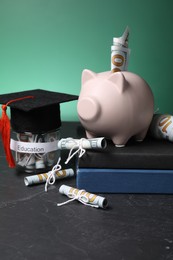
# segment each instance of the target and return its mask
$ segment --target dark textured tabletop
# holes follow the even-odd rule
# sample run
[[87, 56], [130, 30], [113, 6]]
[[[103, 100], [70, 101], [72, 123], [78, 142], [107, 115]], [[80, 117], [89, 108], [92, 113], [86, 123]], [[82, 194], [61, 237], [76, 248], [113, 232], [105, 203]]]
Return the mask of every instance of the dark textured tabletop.
[[[88, 260], [86, 259], [144, 260], [173, 260], [173, 195], [119, 194], [98, 194], [107, 198], [109, 205], [107, 209], [97, 209], [86, 206], [77, 201], [74, 201], [58, 208], [56, 203], [65, 202], [68, 198], [59, 193], [59, 187], [63, 184], [75, 187], [75, 177], [58, 181], [48, 189], [47, 194], [44, 190], [44, 184], [26, 187], [23, 179], [27, 175], [23, 173], [17, 174], [14, 169], [9, 169], [6, 162], [1, 142], [0, 145], [0, 259], [4, 260], [61, 259], [59, 260], [77, 259]], [[84, 137], [84, 133], [79, 123], [73, 123], [63, 122], [61, 130], [61, 137]], [[66, 159], [67, 153], [64, 151], [61, 156], [62, 161]], [[75, 159], [74, 157], [69, 166], [75, 168]]]

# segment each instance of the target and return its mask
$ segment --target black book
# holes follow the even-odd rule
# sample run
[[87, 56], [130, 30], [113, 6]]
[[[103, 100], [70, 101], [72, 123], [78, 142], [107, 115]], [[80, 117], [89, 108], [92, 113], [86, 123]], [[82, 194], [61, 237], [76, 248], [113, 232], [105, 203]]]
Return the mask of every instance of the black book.
[[108, 141], [108, 146], [104, 149], [98, 149], [100, 150], [93, 149], [87, 150], [85, 154], [79, 159], [78, 164], [78, 168], [111, 168], [116, 169], [114, 168], [123, 169], [173, 169], [173, 143], [166, 140], [159, 140], [152, 138], [148, 137], [142, 142], [136, 142], [135, 140], [131, 139], [125, 146], [121, 148], [115, 147], [112, 141]]

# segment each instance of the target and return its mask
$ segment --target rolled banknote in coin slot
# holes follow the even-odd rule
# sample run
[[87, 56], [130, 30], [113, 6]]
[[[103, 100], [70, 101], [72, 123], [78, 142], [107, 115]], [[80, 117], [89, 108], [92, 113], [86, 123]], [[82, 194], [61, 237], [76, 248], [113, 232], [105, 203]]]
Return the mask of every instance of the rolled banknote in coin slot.
[[113, 72], [122, 71], [126, 71], [128, 68], [128, 62], [130, 53], [130, 49], [128, 47], [129, 29], [127, 26], [122, 36], [118, 38], [113, 37], [113, 44], [111, 47], [111, 71]]

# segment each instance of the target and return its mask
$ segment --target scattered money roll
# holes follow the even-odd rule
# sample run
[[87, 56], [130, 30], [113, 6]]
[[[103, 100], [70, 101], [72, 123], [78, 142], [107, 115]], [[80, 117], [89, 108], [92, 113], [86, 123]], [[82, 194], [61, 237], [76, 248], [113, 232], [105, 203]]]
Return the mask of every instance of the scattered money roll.
[[106, 198], [90, 193], [84, 190], [80, 190], [66, 185], [61, 185], [60, 189], [59, 187], [59, 192], [69, 197], [70, 198], [76, 198], [78, 200], [87, 204], [91, 204], [102, 208], [106, 208], [108, 205]]
[[63, 149], [71, 149], [75, 147], [76, 145], [76, 148], [79, 148], [80, 145], [83, 149], [90, 149], [105, 148], [107, 144], [107, 143], [104, 137], [100, 137], [102, 138], [95, 138], [89, 139], [83, 138], [79, 139], [67, 138], [60, 139], [60, 141], [58, 143], [58, 149], [62, 150]]
[[151, 136], [156, 138], [159, 139], [166, 139], [172, 142], [173, 142], [173, 116], [168, 114], [154, 114], [150, 127], [149, 131], [150, 131]]
[[128, 62], [129, 58], [130, 50], [128, 47], [128, 46], [129, 28], [127, 27], [122, 36], [118, 38], [113, 38], [113, 44], [111, 47], [111, 71], [113, 72], [122, 71], [126, 71], [128, 67]]
[[[51, 172], [36, 175], [28, 176], [24, 178], [24, 182], [26, 186], [28, 186], [36, 184], [45, 183], [48, 178], [50, 173], [52, 172], [50, 171]], [[56, 180], [59, 179], [70, 177], [74, 175], [74, 173], [73, 169], [69, 168], [71, 169], [66, 169], [58, 171], [58, 170], [56, 171], [55, 169], [55, 178]]]

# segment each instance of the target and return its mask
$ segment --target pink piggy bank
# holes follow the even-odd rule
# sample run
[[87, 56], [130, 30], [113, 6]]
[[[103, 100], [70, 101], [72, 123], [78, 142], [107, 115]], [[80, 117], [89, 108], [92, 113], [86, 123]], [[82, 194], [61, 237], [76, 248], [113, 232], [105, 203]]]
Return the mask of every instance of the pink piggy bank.
[[100, 136], [103, 136], [112, 140], [114, 144], [118, 147], [124, 146], [133, 135], [137, 141], [142, 141], [146, 135], [153, 116], [154, 108], [154, 100], [152, 92], [148, 84], [139, 76], [133, 73], [125, 71], [113, 73], [110, 71], [98, 73], [95, 73], [89, 70], [84, 70], [82, 74], [82, 86], [78, 101], [77, 108], [78, 115], [81, 123], [85, 129], [87, 138], [92, 138]]

